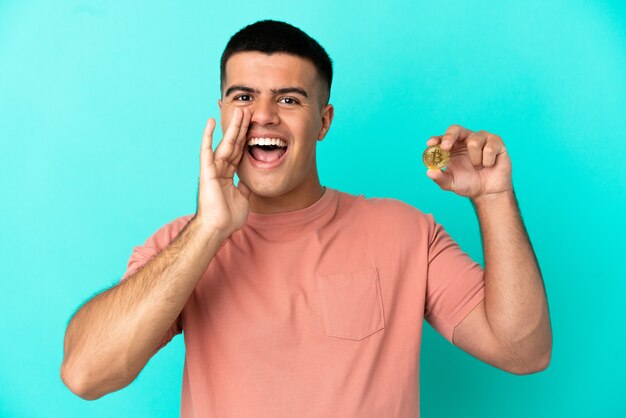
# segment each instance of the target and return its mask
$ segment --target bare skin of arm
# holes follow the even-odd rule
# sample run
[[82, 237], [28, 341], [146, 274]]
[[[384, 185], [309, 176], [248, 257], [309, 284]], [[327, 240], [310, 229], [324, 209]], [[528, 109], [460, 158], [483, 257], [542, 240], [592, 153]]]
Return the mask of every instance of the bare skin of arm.
[[519, 211], [514, 193], [505, 193], [473, 201], [481, 228], [485, 263], [485, 300], [474, 309], [454, 331], [454, 341], [457, 346], [494, 365], [515, 374], [526, 374], [538, 372], [548, 367], [551, 355], [552, 341], [551, 325], [546, 294], [541, 273]]
[[163, 337], [179, 315], [196, 284], [224, 241], [234, 232], [242, 228], [249, 213], [249, 190], [241, 181], [236, 188], [233, 182], [235, 170], [242, 157], [250, 118], [249, 112], [239, 111], [234, 114], [222, 141], [216, 150], [212, 152], [212, 137], [216, 121], [209, 119], [203, 137], [200, 155], [200, 172], [197, 214], [167, 247], [126, 280], [91, 299], [72, 318], [66, 331], [61, 377], [70, 390], [84, 399], [95, 399], [124, 387], [134, 380], [150, 358]]
[[453, 340], [454, 344], [476, 357], [494, 366], [515, 374], [527, 374], [544, 370], [550, 363], [552, 347], [552, 333], [547, 298], [540, 269], [522, 220], [513, 189], [511, 178], [511, 162], [501, 137], [485, 131], [472, 132], [458, 125], [451, 125], [444, 135], [431, 138], [426, 145], [440, 144], [442, 149], [451, 151], [451, 159], [446, 171], [429, 170], [426, 174], [443, 189], [471, 198], [480, 223], [485, 263], [485, 299], [454, 329]]

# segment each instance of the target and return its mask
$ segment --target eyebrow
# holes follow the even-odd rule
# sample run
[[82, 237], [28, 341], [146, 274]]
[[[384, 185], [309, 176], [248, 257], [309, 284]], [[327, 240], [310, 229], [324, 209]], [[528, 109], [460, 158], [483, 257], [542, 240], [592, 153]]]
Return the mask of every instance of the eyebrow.
[[[304, 89], [297, 87], [287, 87], [285, 88], [277, 89], [273, 89], [270, 91], [274, 94], [281, 94], [294, 93], [299, 94], [307, 99], [309, 97], [307, 93]], [[259, 91], [253, 88], [241, 85], [233, 85], [228, 88], [225, 93], [224, 98], [230, 95], [236, 91], [241, 91], [251, 93], [259, 93]]]
[[271, 89], [272, 93], [277, 94], [283, 94], [294, 93], [299, 94], [308, 99], [308, 95], [304, 89], [297, 87], [286, 87], [288, 88], [276, 89]]

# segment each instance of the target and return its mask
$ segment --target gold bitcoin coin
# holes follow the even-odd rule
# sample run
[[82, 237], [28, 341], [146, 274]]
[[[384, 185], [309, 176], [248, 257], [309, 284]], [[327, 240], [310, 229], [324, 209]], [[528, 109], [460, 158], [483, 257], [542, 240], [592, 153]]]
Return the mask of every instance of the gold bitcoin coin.
[[423, 161], [426, 166], [431, 169], [441, 169], [447, 166], [450, 156], [449, 152], [441, 149], [439, 145], [434, 145], [429, 147], [424, 151], [423, 156]]

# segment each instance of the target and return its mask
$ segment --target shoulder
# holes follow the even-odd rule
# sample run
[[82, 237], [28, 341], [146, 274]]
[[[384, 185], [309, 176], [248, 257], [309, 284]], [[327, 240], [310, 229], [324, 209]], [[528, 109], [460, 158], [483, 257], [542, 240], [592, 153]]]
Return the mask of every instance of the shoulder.
[[344, 198], [354, 200], [351, 209], [351, 214], [354, 218], [373, 226], [382, 229], [386, 229], [395, 232], [426, 232], [431, 233], [435, 225], [433, 215], [425, 213], [413, 206], [407, 203], [397, 199], [384, 197], [373, 197], [369, 198], [363, 195], [354, 196], [341, 192], [340, 193]]
[[433, 218], [431, 214], [426, 214], [417, 208], [403, 201], [393, 198], [388, 198], [374, 197], [368, 198], [363, 195], [357, 197], [355, 206], [362, 211], [376, 215], [388, 220], [396, 219], [400, 221], [421, 222], [427, 222]]
[[175, 219], [162, 226], [155, 232], [141, 245], [134, 247], [128, 263], [127, 269], [121, 280], [124, 280], [128, 277], [155, 255], [168, 246], [193, 217], [193, 215], [187, 215]]
[[195, 215], [191, 214], [176, 218], [165, 224], [155, 231], [145, 242], [144, 246], [154, 247], [156, 249], [161, 249], [169, 245], [180, 232], [191, 220]]

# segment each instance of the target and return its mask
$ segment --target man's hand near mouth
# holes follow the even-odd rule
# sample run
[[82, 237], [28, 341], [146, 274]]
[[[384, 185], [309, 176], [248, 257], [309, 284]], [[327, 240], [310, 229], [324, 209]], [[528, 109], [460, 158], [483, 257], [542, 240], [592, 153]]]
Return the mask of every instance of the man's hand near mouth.
[[207, 123], [202, 141], [200, 157], [201, 161], [197, 213], [171, 244], [139, 269], [128, 275], [117, 285], [91, 299], [73, 316], [66, 333], [61, 377], [67, 386], [76, 394], [86, 399], [95, 399], [126, 386], [136, 377], [150, 358], [163, 344], [164, 337], [178, 322], [180, 313], [198, 281], [221, 246], [232, 233], [242, 228], [248, 217], [250, 191], [241, 181], [237, 188], [233, 183], [234, 173], [243, 155], [250, 118], [250, 112], [237, 109], [221, 142], [213, 153], [212, 148], [212, 136], [216, 121], [211, 118]]
[[251, 113], [244, 109], [236, 109], [225, 134], [215, 151], [212, 150], [212, 138], [216, 124], [212, 117], [208, 120], [203, 136], [200, 157], [200, 172], [197, 209], [195, 219], [199, 226], [218, 233], [226, 239], [234, 232], [240, 229], [245, 225], [250, 209], [249, 201], [250, 189], [240, 180], [236, 188], [233, 180], [235, 172], [246, 150], [246, 135], [250, 123]]

